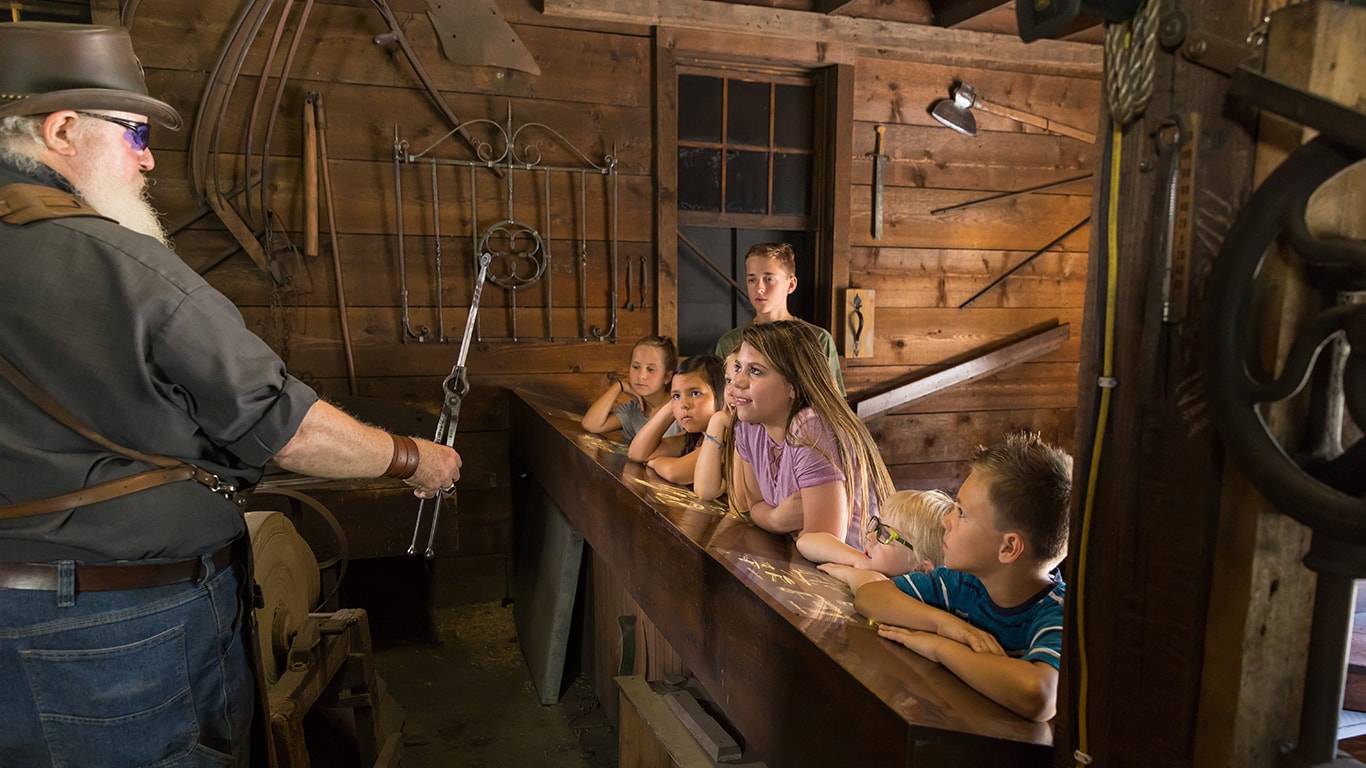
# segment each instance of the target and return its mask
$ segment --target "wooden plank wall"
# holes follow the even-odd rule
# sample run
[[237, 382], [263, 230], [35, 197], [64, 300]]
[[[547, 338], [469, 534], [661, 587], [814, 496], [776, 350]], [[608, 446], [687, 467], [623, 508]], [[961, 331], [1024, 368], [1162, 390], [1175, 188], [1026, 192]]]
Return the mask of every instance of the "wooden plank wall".
[[[453, 343], [403, 343], [392, 160], [395, 124], [417, 152], [449, 130], [400, 52], [371, 42], [388, 28], [368, 1], [315, 2], [285, 93], [272, 145], [271, 207], [280, 214], [295, 244], [301, 245], [301, 104], [307, 91], [318, 91], [325, 101], [341, 265], [360, 394], [440, 409], [441, 383], [455, 362], [472, 286], [468, 221], [447, 218], [442, 293], [444, 332]], [[541, 122], [555, 128], [593, 160], [614, 149], [620, 160], [620, 256], [651, 257], [653, 236], [650, 119], [650, 39], [646, 28], [582, 30], [562, 21], [547, 27], [531, 1], [503, 1], [501, 7], [542, 68], [541, 75], [451, 64], [443, 58], [421, 0], [391, 0], [391, 6], [428, 72], [460, 120], [486, 118], [503, 123], [510, 104], [516, 123]], [[440, 554], [500, 565], [511, 536], [506, 398], [502, 387], [548, 381], [588, 396], [606, 386], [605, 372], [624, 369], [630, 345], [594, 342], [474, 343], [468, 361], [472, 389], [463, 406], [456, 445], [465, 461], [460, 493], [461, 523], [460, 549]], [[312, 292], [281, 295], [240, 251], [206, 273], [206, 278], [236, 302], [249, 326], [281, 352], [291, 370], [329, 396], [349, 393], [325, 216], [320, 257], [306, 261]], [[140, 5], [131, 30], [152, 92], [171, 102], [190, 124], [240, 3], [215, 0], [194, 4], [165, 0], [146, 0]], [[435, 325], [435, 277], [431, 262], [430, 190], [411, 167], [405, 179], [406, 275], [412, 326]], [[170, 223], [192, 219], [196, 206], [187, 178], [190, 129], [154, 132], [156, 204]], [[240, 144], [276, 15], [271, 15], [248, 57], [224, 119], [221, 163], [225, 185], [240, 182]], [[196, 269], [213, 263], [233, 241], [211, 214], [176, 236], [177, 251]], [[559, 332], [577, 326], [572, 267], [567, 259], [554, 269]], [[607, 325], [608, 274], [590, 270], [586, 291], [590, 324]], [[500, 291], [487, 290], [481, 315], [485, 337], [506, 334], [507, 303]], [[619, 311], [619, 337], [625, 341], [653, 332], [653, 316]], [[460, 191], [451, 177], [443, 179], [443, 210], [455, 215]], [[607, 252], [601, 216], [589, 231], [589, 252]], [[522, 309], [518, 323], [523, 332], [535, 327], [534, 309]], [[484, 171], [480, 186], [492, 192], [496, 178]], [[442, 156], [470, 159], [458, 145]], [[495, 197], [481, 202], [485, 215], [494, 209]], [[268, 80], [267, 105], [276, 86]]]
[[[849, 162], [849, 242], [835, 244], [835, 285], [877, 289], [877, 357], [845, 365], [852, 397], [889, 387], [1040, 323], [1071, 322], [1072, 341], [1048, 357], [879, 417], [870, 424], [900, 487], [957, 487], [968, 452], [1013, 427], [1027, 426], [1072, 447], [1088, 230], [1083, 228], [967, 309], [955, 308], [967, 297], [1084, 217], [1090, 209], [1090, 186], [1083, 184], [940, 215], [931, 209], [1087, 173], [1095, 165], [1095, 148], [979, 113], [980, 136], [965, 138], [933, 122], [926, 111], [957, 79], [972, 83], [985, 97], [1089, 129], [1098, 121], [1099, 80], [1076, 74], [1040, 74], [934, 63], [940, 56], [858, 49], [851, 111], [853, 146], [839, 148]], [[371, 42], [388, 27], [365, 0], [324, 0], [314, 3], [273, 136], [269, 202], [294, 244], [301, 243], [301, 110], [305, 93], [319, 91], [326, 105], [339, 248], [359, 394], [439, 408], [441, 382], [454, 363], [459, 344], [403, 343], [392, 159], [395, 127], [419, 150], [449, 130], [399, 51]], [[611, 151], [620, 161], [619, 239], [622, 258], [645, 258], [655, 278], [654, 74], [657, 50], [648, 26], [546, 17], [535, 0], [499, 0], [500, 9], [541, 67], [541, 74], [449, 63], [442, 55], [421, 0], [390, 0], [410, 42], [456, 116], [504, 121], [510, 105], [515, 121], [550, 124], [594, 160]], [[468, 362], [472, 389], [462, 409], [457, 446], [464, 458], [460, 549], [442, 556], [498, 562], [510, 545], [507, 406], [503, 387], [547, 382], [582, 395], [581, 409], [626, 364], [631, 340], [674, 323], [655, 308], [674, 304], [651, 294], [651, 311], [623, 312], [624, 295], [617, 295], [620, 344], [576, 341], [473, 344]], [[155, 202], [170, 222], [194, 221], [176, 236], [177, 250], [240, 307], [246, 322], [281, 353], [291, 369], [327, 395], [347, 395], [347, 372], [326, 230], [320, 256], [305, 262], [312, 291], [280, 293], [240, 251], [212, 268], [233, 241], [212, 215], [195, 220], [197, 204], [187, 179], [190, 128], [177, 132], [153, 131]], [[241, 2], [143, 0], [131, 28], [152, 92], [171, 102], [190, 125]], [[435, 325], [430, 193], [411, 172], [404, 180], [406, 276], [412, 326]], [[440, 225], [446, 237], [442, 289], [444, 332], [458, 343], [472, 283], [468, 220], [452, 208]], [[227, 110], [218, 163], [225, 185], [240, 183], [243, 128], [264, 64], [272, 14], [249, 54]], [[888, 164], [884, 238], [876, 243], [869, 234], [872, 129], [886, 123]], [[553, 266], [558, 327], [577, 327], [575, 268], [567, 258]], [[610, 274], [595, 268], [585, 287], [590, 325], [607, 325]], [[484, 293], [483, 332], [493, 337], [507, 332], [508, 308], [503, 293]], [[535, 329], [543, 312], [538, 296], [519, 296], [518, 328]], [[607, 218], [596, 209], [587, 237], [593, 254], [606, 250]], [[481, 211], [494, 210], [494, 178], [483, 172]], [[742, 50], [722, 32], [693, 32], [711, 38], [708, 48]], [[564, 201], [551, 213], [561, 235], [576, 205]], [[448, 181], [442, 198], [463, 199], [461, 187]], [[445, 156], [458, 157], [465, 151], [452, 140]]]
[[[979, 135], [969, 138], [940, 125], [928, 112], [956, 80], [973, 85], [980, 97], [1093, 131], [1099, 119], [1100, 81], [1065, 74], [1023, 74], [994, 68], [938, 64], [932, 51], [924, 60], [879, 57], [862, 50], [856, 61], [848, 279], [850, 287], [876, 290], [875, 357], [845, 360], [845, 381], [853, 400], [958, 362], [977, 348], [1006, 339], [1025, 329], [1054, 322], [1071, 323], [1071, 339], [1058, 351], [975, 383], [950, 389], [869, 421], [899, 488], [956, 488], [965, 474], [963, 459], [978, 445], [993, 442], [1009, 429], [1032, 428], [1064, 447], [1073, 448], [1080, 333], [1085, 291], [1089, 227], [1082, 227], [964, 309], [957, 308], [1002, 274], [1088, 217], [1092, 185], [1087, 181], [938, 214], [936, 209], [1092, 173], [1100, 150], [1073, 139], [1049, 134], [975, 109]], [[872, 154], [877, 124], [886, 124], [884, 228], [880, 241], [871, 237]]]

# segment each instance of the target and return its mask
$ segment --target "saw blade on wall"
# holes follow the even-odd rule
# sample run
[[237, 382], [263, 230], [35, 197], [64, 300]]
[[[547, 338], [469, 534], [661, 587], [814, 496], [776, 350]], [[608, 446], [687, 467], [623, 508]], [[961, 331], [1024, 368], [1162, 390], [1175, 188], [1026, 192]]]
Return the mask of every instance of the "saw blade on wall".
[[534, 58], [501, 14], [495, 0], [428, 0], [428, 15], [435, 29], [445, 57], [453, 63], [468, 65], [480, 65], [519, 70], [539, 75], [540, 69]]

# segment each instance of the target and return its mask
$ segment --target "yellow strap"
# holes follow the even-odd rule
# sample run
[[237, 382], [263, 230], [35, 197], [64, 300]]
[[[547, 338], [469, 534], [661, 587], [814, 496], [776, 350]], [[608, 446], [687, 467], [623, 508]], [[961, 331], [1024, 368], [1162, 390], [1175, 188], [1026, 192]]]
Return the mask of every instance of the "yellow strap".
[[98, 212], [75, 195], [55, 188], [33, 184], [11, 184], [0, 188], [0, 219], [11, 224], [22, 225], [41, 220], [75, 216], [101, 216]]

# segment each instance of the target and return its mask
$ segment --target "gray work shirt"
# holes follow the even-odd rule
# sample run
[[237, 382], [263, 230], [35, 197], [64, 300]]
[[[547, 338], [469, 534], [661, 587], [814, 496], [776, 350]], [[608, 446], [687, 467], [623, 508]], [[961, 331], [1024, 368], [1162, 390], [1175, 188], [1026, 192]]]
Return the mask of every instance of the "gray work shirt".
[[[287, 443], [318, 396], [311, 388], [287, 373], [279, 356], [245, 326], [235, 306], [166, 248], [153, 239], [99, 217], [71, 217], [14, 225], [0, 221], [0, 353], [40, 388], [108, 440], [142, 452], [168, 455], [194, 464], [241, 488], [258, 482], [265, 463]], [[0, 562], [74, 560], [88, 562], [190, 557], [218, 548], [246, 531], [241, 512], [232, 502], [197, 483], [187, 480], [76, 509], [0, 522]], [[145, 471], [150, 467], [99, 447], [59, 423], [0, 378], [0, 505], [44, 498]], [[55, 172], [29, 177], [0, 160], [0, 184], [35, 183], [71, 190]]]

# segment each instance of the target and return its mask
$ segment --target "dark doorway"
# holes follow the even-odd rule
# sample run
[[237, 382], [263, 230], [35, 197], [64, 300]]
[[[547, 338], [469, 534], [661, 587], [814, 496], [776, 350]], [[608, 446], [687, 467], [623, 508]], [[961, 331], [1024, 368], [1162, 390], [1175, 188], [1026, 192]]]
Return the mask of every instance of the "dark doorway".
[[678, 237], [677, 270], [678, 343], [680, 354], [689, 355], [712, 351], [720, 335], [753, 319], [745, 289], [745, 255], [752, 245], [764, 242], [788, 242], [796, 252], [798, 285], [787, 306], [795, 316], [813, 319], [816, 267], [811, 211], [814, 146], [815, 90], [808, 73], [751, 73], [728, 69], [698, 70], [679, 74], [678, 137]]
[[[753, 319], [754, 313], [745, 293], [745, 256], [751, 246], [765, 242], [788, 242], [797, 254], [797, 289], [788, 299], [789, 311], [800, 318], [811, 319], [814, 309], [815, 260], [812, 256], [812, 234], [802, 231], [680, 226], [678, 253], [678, 351], [685, 356], [713, 351], [717, 339], [727, 331], [746, 324]], [[728, 274], [739, 287], [738, 292], [719, 272]]]

